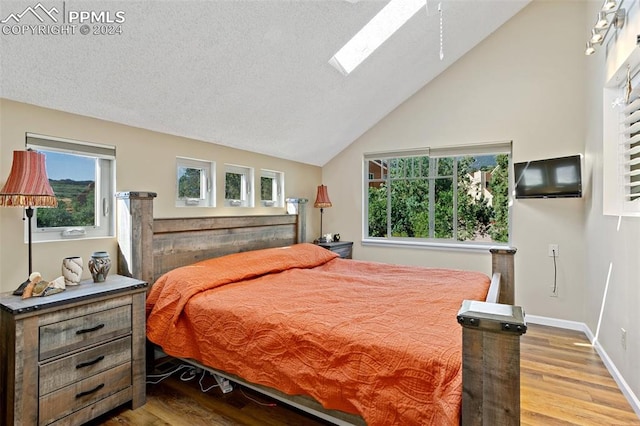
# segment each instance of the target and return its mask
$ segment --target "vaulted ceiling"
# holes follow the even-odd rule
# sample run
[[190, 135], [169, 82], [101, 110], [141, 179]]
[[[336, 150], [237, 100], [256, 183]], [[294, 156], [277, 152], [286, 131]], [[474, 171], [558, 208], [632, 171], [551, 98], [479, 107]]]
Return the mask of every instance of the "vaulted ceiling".
[[[322, 166], [381, 119], [525, 7], [529, 0], [442, 0], [444, 59], [440, 59], [440, 17], [437, 2], [429, 0], [426, 8], [419, 11], [404, 26], [347, 77], [339, 73], [327, 61], [387, 3], [382, 0], [234, 0], [184, 1], [49, 1], [43, 6], [56, 7], [59, 26], [72, 10], [98, 11], [122, 12], [121, 34], [107, 35], [81, 34], [79, 23], [72, 34], [34, 35], [30, 33], [6, 34], [18, 26], [39, 23], [34, 15], [24, 14], [19, 24], [9, 18], [0, 37], [0, 96], [4, 98], [261, 153], [310, 164]], [[2, 0], [0, 21], [39, 4]]]

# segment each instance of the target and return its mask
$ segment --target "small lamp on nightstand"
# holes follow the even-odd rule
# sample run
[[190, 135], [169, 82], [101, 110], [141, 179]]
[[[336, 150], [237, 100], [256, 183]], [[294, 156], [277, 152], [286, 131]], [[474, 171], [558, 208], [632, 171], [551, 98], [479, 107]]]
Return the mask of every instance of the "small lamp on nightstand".
[[329, 198], [327, 188], [325, 185], [319, 185], [317, 188], [317, 196], [314, 205], [315, 208], [320, 208], [321, 217], [320, 228], [320, 235], [319, 242], [327, 242], [323, 234], [322, 225], [323, 212], [324, 208], [332, 207], [332, 204]]
[[[28, 222], [28, 260], [29, 276], [32, 272], [32, 219], [34, 212], [33, 207], [57, 207], [57, 201], [48, 179], [46, 171], [44, 154], [31, 150], [13, 152], [13, 161], [10, 173], [4, 186], [0, 192], [0, 206], [17, 207], [26, 207], [25, 211]], [[29, 278], [12, 293], [20, 296], [29, 282]]]

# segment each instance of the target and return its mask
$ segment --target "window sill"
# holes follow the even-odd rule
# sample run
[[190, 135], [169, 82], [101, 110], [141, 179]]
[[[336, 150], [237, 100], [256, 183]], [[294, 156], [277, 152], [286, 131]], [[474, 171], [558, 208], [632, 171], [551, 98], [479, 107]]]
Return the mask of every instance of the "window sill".
[[[66, 242], [74, 242], [90, 240], [105, 240], [114, 239], [117, 237], [114, 235], [91, 235], [87, 236], [66, 238], [58, 237], [44, 237], [41, 239], [35, 239], [35, 234], [33, 234], [32, 241], [33, 244], [47, 243]], [[25, 238], [25, 243], [29, 242]]]
[[361, 242], [363, 246], [397, 247], [444, 250], [462, 251], [485, 252], [493, 248], [510, 248], [509, 244], [505, 243], [471, 243], [455, 242], [447, 243], [443, 242], [421, 241], [392, 240], [384, 239], [369, 239], [365, 238]]

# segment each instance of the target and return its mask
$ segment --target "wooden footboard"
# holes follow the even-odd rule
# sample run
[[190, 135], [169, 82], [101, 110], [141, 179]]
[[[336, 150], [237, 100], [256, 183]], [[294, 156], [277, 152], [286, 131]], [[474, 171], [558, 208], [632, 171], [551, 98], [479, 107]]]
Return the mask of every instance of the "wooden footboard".
[[[117, 273], [142, 279], [152, 285], [163, 273], [175, 268], [208, 258], [249, 250], [290, 245], [305, 240], [299, 229], [305, 230], [304, 215], [243, 216], [173, 219], [153, 219], [153, 201], [157, 194], [149, 192], [127, 192], [117, 194], [119, 260]], [[514, 248], [492, 248], [492, 282], [486, 302], [465, 301], [458, 315], [458, 321], [463, 327], [463, 396], [462, 425], [519, 425], [519, 336], [526, 331], [522, 309], [514, 305]], [[304, 398], [292, 397], [278, 393], [278, 398], [304, 410]], [[351, 420], [339, 419], [328, 411], [324, 419], [333, 418], [339, 424], [360, 424], [351, 414], [346, 416]], [[318, 414], [318, 404], [314, 401], [307, 407], [310, 412]]]
[[486, 302], [465, 300], [457, 316], [458, 321], [463, 327], [463, 394], [461, 423], [465, 426], [496, 425], [520, 425], [520, 336], [526, 332], [526, 325], [522, 308], [514, 305], [514, 257], [516, 250], [512, 248], [495, 248], [490, 250], [492, 254], [493, 279]]

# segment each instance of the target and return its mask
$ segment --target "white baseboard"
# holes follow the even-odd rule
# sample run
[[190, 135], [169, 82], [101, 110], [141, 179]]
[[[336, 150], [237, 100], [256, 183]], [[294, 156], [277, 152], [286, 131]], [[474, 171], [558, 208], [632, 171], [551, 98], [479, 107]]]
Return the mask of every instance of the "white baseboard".
[[525, 318], [527, 323], [549, 326], [566, 329], [580, 331], [584, 333], [596, 351], [599, 355], [605, 366], [638, 417], [640, 417], [640, 401], [621, 374], [611, 359], [606, 352], [595, 338], [589, 327], [584, 323], [547, 317], [532, 315], [526, 315]]
[[606, 367], [629, 402], [638, 417], [640, 417], [640, 401], [628, 384], [624, 379], [615, 365], [598, 341], [593, 342], [593, 346], [597, 351]]
[[585, 323], [540, 316], [534, 315], [530, 315], [526, 314], [525, 317], [527, 323], [531, 323], [541, 325], [549, 326], [566, 329], [580, 331], [586, 334], [590, 341], [594, 340], [593, 339], [593, 335], [588, 327]]

